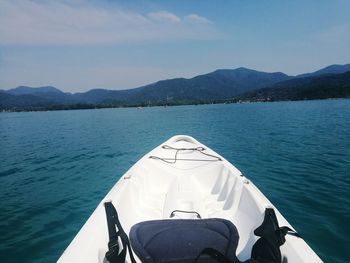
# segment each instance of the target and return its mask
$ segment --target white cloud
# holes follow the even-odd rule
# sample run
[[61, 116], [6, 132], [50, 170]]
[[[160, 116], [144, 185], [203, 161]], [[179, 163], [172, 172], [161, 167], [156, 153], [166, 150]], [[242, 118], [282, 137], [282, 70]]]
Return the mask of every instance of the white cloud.
[[160, 11], [158, 12], [153, 12], [148, 14], [148, 17], [153, 20], [156, 21], [163, 22], [180, 23], [181, 21], [181, 19], [177, 16], [174, 14], [167, 11]]
[[204, 17], [200, 16], [196, 14], [191, 14], [186, 16], [185, 15], [185, 19], [191, 22], [199, 24], [211, 24], [212, 22], [208, 19]]
[[[83, 3], [73, 5], [63, 2], [43, 2], [12, 0], [2, 0], [0, 3], [0, 44], [17, 44], [21, 45], [52, 44], [58, 45], [63, 44], [99, 44], [120, 43], [134, 41], [180, 39], [196, 39], [211, 38], [215, 33], [215, 31], [206, 18], [193, 14], [181, 18], [173, 13], [166, 11], [162, 11], [145, 14], [113, 7], [109, 8]], [[200, 28], [192, 22], [201, 23]]]

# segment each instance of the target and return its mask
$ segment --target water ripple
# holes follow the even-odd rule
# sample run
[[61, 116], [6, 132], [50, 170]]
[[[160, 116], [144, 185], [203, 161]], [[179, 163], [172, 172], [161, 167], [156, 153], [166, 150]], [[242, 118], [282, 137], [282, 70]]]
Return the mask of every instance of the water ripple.
[[350, 231], [350, 200], [349, 196], [350, 184], [350, 100], [333, 100], [328, 101], [268, 103], [262, 104], [194, 106], [145, 109], [141, 112], [134, 109], [120, 109], [0, 114], [1, 167], [0, 172], [0, 262], [53, 262], [58, 258], [99, 202], [124, 172], [149, 150], [176, 134], [190, 134], [218, 152], [242, 170], [279, 209], [325, 262], [348, 262], [349, 256], [348, 252]]

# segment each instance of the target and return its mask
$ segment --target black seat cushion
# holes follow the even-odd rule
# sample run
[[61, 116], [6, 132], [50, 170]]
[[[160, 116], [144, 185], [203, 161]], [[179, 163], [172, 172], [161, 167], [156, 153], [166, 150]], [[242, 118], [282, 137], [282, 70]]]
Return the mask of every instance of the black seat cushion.
[[[150, 263], [159, 262], [193, 262], [200, 253], [206, 248], [211, 248], [215, 249], [224, 255], [230, 260], [234, 261], [239, 238], [237, 230], [233, 223], [225, 219], [211, 218], [209, 219], [195, 220], [191, 219], [185, 220], [178, 219], [172, 220], [158, 220], [141, 222], [132, 227], [130, 233], [130, 240], [133, 250], [142, 262]], [[209, 257], [201, 258], [200, 262], [217, 262]]]

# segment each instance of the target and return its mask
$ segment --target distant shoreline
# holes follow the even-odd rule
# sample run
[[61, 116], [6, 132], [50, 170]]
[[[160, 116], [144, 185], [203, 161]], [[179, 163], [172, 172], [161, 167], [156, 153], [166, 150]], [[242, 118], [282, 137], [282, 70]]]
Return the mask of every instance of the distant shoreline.
[[100, 109], [128, 108], [138, 108], [140, 109], [154, 107], [164, 107], [185, 106], [189, 106], [221, 104], [241, 104], [260, 103], [283, 102], [311, 101], [324, 100], [343, 100], [350, 99], [350, 97], [330, 97], [331, 98], [299, 99], [287, 99], [283, 100], [261, 99], [250, 100], [248, 99], [232, 99], [228, 100], [202, 101], [193, 102], [185, 103], [172, 103], [164, 104], [162, 103], [149, 105], [145, 105], [144, 103], [129, 105], [122, 105], [118, 104], [112, 105], [96, 104], [98, 105], [88, 104], [62, 105], [54, 105], [47, 107], [16, 108], [10, 109], [0, 109], [0, 113], [25, 112], [35, 112], [58, 111], [85, 110]]
[[350, 98], [350, 64], [344, 65], [332, 65], [315, 72], [296, 76], [289, 76], [281, 72], [270, 73], [258, 71], [246, 68], [226, 69], [216, 70], [212, 72], [189, 79], [181, 78], [162, 80], [139, 88], [124, 90], [93, 89], [82, 93], [66, 93], [52, 86], [33, 87], [21, 86], [7, 90], [0, 90], [0, 111], [20, 112], [25, 111], [39, 111], [114, 108], [160, 106], [194, 105], [226, 103], [264, 102], [273, 101], [288, 101], [342, 98]]

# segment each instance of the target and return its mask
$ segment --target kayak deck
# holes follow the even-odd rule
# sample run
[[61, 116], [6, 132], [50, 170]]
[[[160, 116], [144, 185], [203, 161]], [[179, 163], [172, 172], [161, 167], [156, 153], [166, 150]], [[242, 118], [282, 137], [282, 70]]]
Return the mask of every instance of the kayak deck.
[[[291, 227], [290, 225], [278, 211], [258, 189], [231, 164], [222, 157], [191, 137], [178, 135], [173, 137], [147, 154], [124, 174], [117, 183], [102, 201], [59, 260], [59, 262], [72, 262], [76, 259], [86, 262], [104, 262], [104, 255], [108, 249], [108, 233], [103, 205], [104, 201], [111, 200], [118, 211], [120, 221], [126, 233], [129, 233], [132, 226], [140, 222], [151, 220], [170, 219], [196, 219], [198, 215], [202, 218], [222, 218], [231, 221], [237, 228], [239, 235], [239, 241], [237, 251], [237, 257], [241, 260], [246, 260], [250, 258], [252, 247], [257, 239], [253, 232], [263, 221], [265, 208], [274, 208], [280, 225]], [[300, 238], [294, 236], [286, 235], [286, 242], [281, 248], [282, 255], [294, 262], [322, 262], [306, 243]]]

